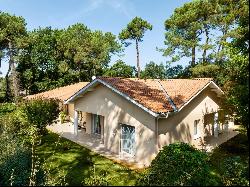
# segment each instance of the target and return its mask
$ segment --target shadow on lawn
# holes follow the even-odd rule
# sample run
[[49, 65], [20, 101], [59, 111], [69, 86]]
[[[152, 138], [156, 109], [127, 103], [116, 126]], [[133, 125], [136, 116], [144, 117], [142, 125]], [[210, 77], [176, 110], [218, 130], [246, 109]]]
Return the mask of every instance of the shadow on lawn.
[[45, 163], [46, 167], [50, 168], [51, 175], [57, 177], [60, 170], [64, 171], [65, 179], [68, 185], [80, 185], [84, 178], [89, 176], [89, 174], [93, 165], [92, 157], [91, 155], [91, 151], [74, 143], [62, 138], [55, 134], [51, 133], [43, 137], [42, 142], [38, 150], [38, 155], [40, 156], [42, 163]]
[[68, 185], [73, 185], [77, 186], [82, 185], [83, 181], [93, 175], [93, 168], [95, 168], [95, 175], [107, 177], [110, 181], [110, 185], [133, 185], [136, 179], [137, 173], [136, 172], [118, 164], [100, 155], [95, 153], [90, 150], [71, 141], [64, 138], [60, 138], [57, 134], [51, 133], [43, 137], [42, 142], [38, 149], [38, 153], [43, 162], [51, 168], [51, 175], [57, 178], [59, 172], [64, 171], [65, 180]]

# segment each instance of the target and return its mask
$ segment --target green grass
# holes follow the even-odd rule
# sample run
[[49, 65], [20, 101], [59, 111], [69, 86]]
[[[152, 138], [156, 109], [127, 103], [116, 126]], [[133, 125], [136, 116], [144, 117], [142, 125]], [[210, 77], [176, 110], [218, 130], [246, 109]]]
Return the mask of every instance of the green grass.
[[47, 135], [42, 138], [42, 142], [37, 151], [39, 157], [44, 164], [45, 162], [45, 167], [50, 168], [50, 172], [52, 179], [56, 180], [60, 178], [60, 173], [65, 175], [65, 180], [68, 185], [81, 185], [83, 180], [93, 175], [93, 169], [95, 166], [95, 174], [104, 176], [110, 179], [110, 185], [134, 185], [138, 174], [136, 171], [127, 168], [93, 152], [88, 149], [73, 142], [64, 138], [58, 136], [57, 134], [49, 132]]
[[[56, 133], [50, 133], [42, 138], [42, 144], [38, 148], [38, 154], [41, 159], [45, 164], [46, 168], [50, 168], [50, 172], [51, 176], [55, 181], [59, 179], [61, 174], [65, 175], [65, 180], [68, 185], [81, 185], [85, 178], [89, 178], [93, 173], [93, 169], [95, 166], [95, 174], [99, 176], [104, 176], [110, 179], [109, 185], [121, 186], [124, 185], [135, 185], [135, 182], [139, 174], [137, 171], [128, 169], [127, 167], [123, 166], [93, 152], [88, 149], [73, 142], [64, 138], [59, 137]], [[243, 161], [247, 161], [246, 164], [248, 164], [249, 156], [249, 146], [247, 137], [245, 133], [241, 133], [236, 136], [228, 141], [222, 144], [213, 151], [210, 156], [213, 169], [212, 173], [219, 179], [220, 175], [220, 166], [226, 158], [233, 156], [240, 156]]]

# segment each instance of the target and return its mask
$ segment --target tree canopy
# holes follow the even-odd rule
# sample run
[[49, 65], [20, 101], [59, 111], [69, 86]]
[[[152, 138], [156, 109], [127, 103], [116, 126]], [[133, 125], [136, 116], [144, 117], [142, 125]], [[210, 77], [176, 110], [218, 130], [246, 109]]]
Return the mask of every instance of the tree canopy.
[[79, 23], [71, 26], [66, 29], [53, 29], [49, 27], [37, 29], [28, 33], [25, 46], [23, 46], [23, 50], [18, 55], [19, 62], [17, 68], [20, 73], [20, 83], [22, 88], [30, 93], [35, 93], [81, 81], [90, 81], [93, 75], [102, 75], [109, 63], [112, 55], [121, 52], [121, 45], [113, 34], [108, 32], [104, 33], [100, 31], [92, 31], [82, 24]]
[[[21, 17], [20, 17], [6, 13], [0, 11], [0, 68], [1, 66], [1, 61], [4, 57], [9, 59], [9, 64], [7, 72], [5, 77], [6, 89], [6, 100], [10, 100], [12, 93], [16, 98], [19, 94], [19, 92], [18, 79], [17, 74], [15, 66], [16, 63], [15, 58], [19, 51], [19, 46], [21, 42], [22, 37], [26, 35], [26, 25], [25, 20]], [[11, 79], [13, 91], [11, 91], [10, 74], [10, 72], [12, 77]]]
[[126, 63], [121, 60], [119, 60], [109, 68], [107, 68], [104, 74], [104, 76], [116, 77], [120, 77], [129, 78], [134, 77], [136, 72], [135, 71], [135, 67], [128, 65], [124, 64]]
[[127, 27], [122, 30], [119, 34], [119, 39], [121, 39], [125, 44], [126, 47], [132, 43], [127, 41], [128, 40], [134, 40], [136, 44], [137, 60], [137, 74], [140, 79], [140, 73], [139, 54], [139, 48], [138, 43], [143, 41], [143, 39], [142, 39], [144, 35], [147, 30], [152, 30], [152, 25], [146, 21], [139, 17], [134, 17], [130, 23], [128, 23]]

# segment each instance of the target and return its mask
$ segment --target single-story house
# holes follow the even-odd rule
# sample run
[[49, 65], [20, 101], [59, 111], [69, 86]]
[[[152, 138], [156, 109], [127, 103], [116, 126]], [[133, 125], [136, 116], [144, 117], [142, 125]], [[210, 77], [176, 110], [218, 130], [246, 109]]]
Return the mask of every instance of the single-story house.
[[222, 133], [226, 132], [233, 127], [233, 123], [229, 123], [225, 117], [226, 115], [221, 108], [221, 104], [223, 92], [215, 83], [212, 79], [208, 78], [186, 79], [168, 79], [164, 80], [152, 79], [148, 79], [105, 77], [98, 77], [85, 86], [83, 86], [70, 96], [69, 94], [63, 104], [74, 107], [74, 115], [70, 114], [74, 119], [74, 131], [77, 135], [79, 121], [84, 121], [86, 133], [94, 135], [101, 140], [107, 150], [123, 157], [133, 158], [134, 161], [148, 166], [152, 160], [163, 146], [178, 141], [189, 143], [197, 146], [205, 137], [217, 137]]
[[88, 84], [90, 82], [80, 82], [78, 83], [72, 84], [67, 86], [61, 87], [47, 91], [32, 95], [29, 95], [24, 98], [27, 99], [34, 99], [38, 98], [49, 99], [56, 99], [59, 101], [59, 105], [60, 109], [64, 111], [66, 113], [67, 117], [67, 119], [73, 122], [74, 118], [74, 104], [72, 103], [68, 104], [64, 104], [64, 100], [65, 101], [78, 91]]

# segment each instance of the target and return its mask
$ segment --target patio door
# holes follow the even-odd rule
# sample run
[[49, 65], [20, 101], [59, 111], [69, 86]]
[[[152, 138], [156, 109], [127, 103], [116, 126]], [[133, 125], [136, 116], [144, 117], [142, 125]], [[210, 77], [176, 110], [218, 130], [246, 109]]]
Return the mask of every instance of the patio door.
[[92, 133], [95, 134], [101, 135], [101, 116], [96, 114], [92, 114]]
[[121, 152], [122, 152], [125, 153], [123, 152], [130, 154], [128, 155], [134, 156], [135, 154], [135, 127], [123, 124], [122, 123], [121, 130]]

